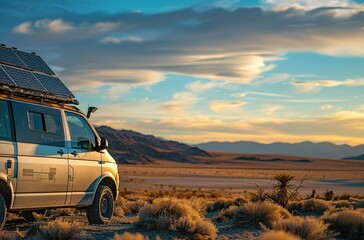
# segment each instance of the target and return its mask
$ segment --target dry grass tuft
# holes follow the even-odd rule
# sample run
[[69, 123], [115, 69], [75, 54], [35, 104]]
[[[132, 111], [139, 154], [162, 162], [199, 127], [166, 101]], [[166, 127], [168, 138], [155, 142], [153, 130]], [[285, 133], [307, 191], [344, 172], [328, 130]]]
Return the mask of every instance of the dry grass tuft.
[[121, 235], [120, 235], [116, 233], [115, 232], [114, 239], [115, 240], [149, 240], [149, 238], [144, 236], [143, 234], [139, 233], [135, 233], [135, 234], [127, 232], [126, 232]]
[[302, 210], [306, 212], [311, 212], [315, 213], [322, 214], [326, 211], [331, 209], [332, 207], [332, 205], [328, 202], [324, 200], [320, 199], [309, 199], [302, 202]]
[[50, 240], [56, 239], [59, 240], [72, 240], [85, 239], [86, 237], [83, 231], [83, 229], [80, 223], [76, 221], [77, 222], [68, 222], [61, 219], [60, 220], [56, 220], [49, 222], [45, 224], [39, 223], [34, 223], [27, 233], [27, 237], [34, 237], [35, 239]]
[[192, 235], [196, 238], [201, 239], [215, 239], [217, 236], [217, 228], [209, 221], [205, 220], [199, 211], [193, 209], [188, 201], [174, 198], [161, 198], [153, 201], [153, 203], [145, 205], [139, 212], [137, 221], [135, 225], [147, 230], [166, 230], [179, 232], [183, 234]]
[[360, 199], [362, 200], [357, 200], [357, 201], [353, 203], [354, 208], [356, 209], [360, 208], [364, 208], [364, 199]]
[[333, 239], [333, 233], [329, 229], [329, 225], [318, 219], [311, 217], [307, 218], [295, 217], [291, 217], [293, 218], [286, 219], [273, 223], [272, 230], [281, 230], [292, 234], [306, 240], [326, 240]]
[[232, 219], [233, 218], [238, 207], [239, 206], [229, 206], [231, 207], [222, 210], [212, 219], [218, 222], [226, 222]]
[[62, 208], [55, 210], [55, 211], [54, 215], [59, 216], [73, 216], [75, 211], [75, 209], [69, 208]]
[[132, 201], [126, 199], [122, 197], [119, 197], [115, 205], [116, 209], [117, 207], [121, 207], [125, 215], [136, 214], [138, 214], [139, 210], [146, 204], [146, 201], [139, 199]]
[[254, 227], [259, 227], [260, 223], [266, 226], [271, 227], [274, 222], [286, 218], [291, 217], [291, 214], [287, 210], [276, 204], [270, 202], [264, 201], [266, 202], [249, 202], [237, 208], [232, 219], [235, 225], [249, 226]]
[[342, 209], [342, 211], [340, 211], [329, 213], [326, 214], [322, 217], [325, 222], [330, 224], [330, 228], [335, 231], [340, 233], [345, 236], [352, 236], [352, 237], [364, 235], [364, 211], [348, 209]]
[[352, 209], [353, 207], [353, 205], [347, 200], [340, 200], [338, 201], [333, 201], [332, 204], [337, 208], [348, 208]]
[[1, 229], [0, 234], [0, 240], [15, 240], [16, 238], [17, 237], [12, 234], [5, 232], [4, 233]]
[[122, 207], [118, 206], [115, 206], [113, 215], [117, 217], [124, 217], [125, 215], [125, 213]]
[[265, 233], [256, 240], [300, 240], [302, 239], [298, 237], [284, 231], [278, 231], [272, 230]]

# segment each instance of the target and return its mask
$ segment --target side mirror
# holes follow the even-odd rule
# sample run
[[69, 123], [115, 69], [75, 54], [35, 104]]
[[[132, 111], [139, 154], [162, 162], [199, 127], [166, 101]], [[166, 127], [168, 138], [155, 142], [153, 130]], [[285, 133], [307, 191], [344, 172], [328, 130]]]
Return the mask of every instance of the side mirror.
[[95, 107], [89, 107], [87, 113], [87, 118], [89, 119], [91, 115], [91, 113], [93, 113], [97, 111], [98, 109]]
[[108, 140], [105, 138], [101, 138], [99, 149], [99, 151], [104, 150], [108, 148]]

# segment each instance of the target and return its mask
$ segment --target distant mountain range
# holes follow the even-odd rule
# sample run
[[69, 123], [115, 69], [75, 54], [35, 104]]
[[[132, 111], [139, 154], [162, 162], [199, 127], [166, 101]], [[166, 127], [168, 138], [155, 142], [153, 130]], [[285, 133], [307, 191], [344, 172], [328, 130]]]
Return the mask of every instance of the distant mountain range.
[[153, 163], [159, 160], [190, 163], [201, 163], [197, 156], [211, 156], [206, 152], [196, 147], [192, 147], [188, 145], [174, 141], [170, 141], [150, 135], [144, 135], [137, 132], [126, 130], [117, 130], [106, 126], [102, 126], [96, 128], [100, 136], [108, 138], [109, 146], [108, 151], [118, 163]]
[[[277, 154], [297, 156], [302, 156], [324, 158], [331, 158], [340, 159], [344, 158], [351, 159], [364, 159], [364, 145], [353, 146], [347, 145], [338, 145], [328, 142], [313, 143], [308, 141], [299, 143], [280, 143], [280, 142], [268, 144], [264, 144], [255, 142], [245, 141], [241, 141], [237, 142], [210, 142], [193, 145], [206, 151], [217, 152], [230, 152], [241, 153], [264, 154]], [[358, 156], [356, 157], [350, 157], [352, 156]]]

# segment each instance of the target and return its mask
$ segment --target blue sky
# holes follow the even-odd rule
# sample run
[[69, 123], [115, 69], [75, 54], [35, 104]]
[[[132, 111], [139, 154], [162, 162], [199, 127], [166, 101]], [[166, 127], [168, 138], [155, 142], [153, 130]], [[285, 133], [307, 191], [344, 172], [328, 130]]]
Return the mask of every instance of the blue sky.
[[120, 129], [129, 129], [189, 143], [212, 141], [233, 141], [244, 140], [266, 142], [330, 141], [340, 144], [362, 144], [364, 112], [364, 1], [338, 0], [315, 1], [311, 0], [232, 0], [200, 1], [196, 0], [160, 1], [57, 1], [6, 1], [0, 0], [1, 42], [9, 46], [15, 46], [21, 50], [37, 52], [51, 65], [58, 75], [76, 95], [82, 109], [86, 109], [88, 105], [95, 105], [100, 109], [93, 117], [93, 122], [98, 125], [107, 125]]

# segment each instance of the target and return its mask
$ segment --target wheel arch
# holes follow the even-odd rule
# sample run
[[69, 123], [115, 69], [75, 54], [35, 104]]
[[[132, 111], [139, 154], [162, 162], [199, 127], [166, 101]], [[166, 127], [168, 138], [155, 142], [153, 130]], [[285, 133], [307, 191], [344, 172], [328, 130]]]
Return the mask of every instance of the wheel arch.
[[98, 186], [102, 185], [106, 185], [106, 186], [110, 187], [111, 190], [113, 194], [113, 195], [115, 202], [118, 197], [118, 190], [114, 179], [110, 176], [107, 175], [103, 177], [99, 183]]
[[10, 209], [13, 204], [13, 199], [14, 201], [13, 194], [13, 189], [11, 183], [9, 186], [8, 184], [5, 180], [1, 179], [0, 180], [0, 192], [3, 196], [5, 200], [7, 208]]

